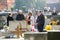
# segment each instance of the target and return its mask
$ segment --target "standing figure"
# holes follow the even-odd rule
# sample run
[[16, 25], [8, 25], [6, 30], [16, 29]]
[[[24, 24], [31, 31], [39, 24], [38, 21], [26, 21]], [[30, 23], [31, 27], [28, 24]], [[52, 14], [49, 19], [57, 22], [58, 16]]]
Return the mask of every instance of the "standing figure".
[[28, 30], [31, 31], [33, 26], [34, 26], [34, 15], [33, 17], [32, 12], [29, 12], [28, 17], [28, 27], [29, 25]]
[[53, 15], [57, 15], [56, 8], [54, 8], [52, 14]]
[[11, 14], [10, 12], [7, 18], [7, 26], [9, 26], [9, 21], [13, 21], [14, 20], [12, 16], [12, 12]]
[[43, 31], [45, 20], [44, 15], [40, 12], [42, 11], [37, 11], [37, 18], [36, 22], [38, 31], [41, 32]]
[[21, 10], [19, 10], [19, 14], [17, 15], [16, 20], [21, 21], [21, 20], [25, 20], [25, 16], [23, 15], [23, 11]]
[[29, 14], [28, 21], [29, 26], [30, 25], [34, 25], [34, 17], [30, 11], [29, 13], [28, 16]]

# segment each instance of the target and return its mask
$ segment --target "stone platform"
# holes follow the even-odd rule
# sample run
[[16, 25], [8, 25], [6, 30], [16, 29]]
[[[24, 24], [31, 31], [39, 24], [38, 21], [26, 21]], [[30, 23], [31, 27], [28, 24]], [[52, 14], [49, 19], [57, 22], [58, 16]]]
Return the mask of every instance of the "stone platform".
[[47, 32], [27, 32], [25, 33], [24, 34], [24, 40], [47, 40]]

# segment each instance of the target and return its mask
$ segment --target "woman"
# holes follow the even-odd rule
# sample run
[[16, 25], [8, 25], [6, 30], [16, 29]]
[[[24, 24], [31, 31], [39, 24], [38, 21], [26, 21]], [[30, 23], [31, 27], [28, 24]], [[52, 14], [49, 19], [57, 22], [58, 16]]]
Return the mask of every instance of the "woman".
[[31, 31], [32, 27], [33, 25], [34, 27], [34, 17], [31, 12], [29, 12], [28, 17], [28, 30]]
[[13, 21], [12, 13], [9, 13], [8, 17], [7, 18], [7, 26], [9, 26], [9, 21]]
[[30, 11], [29, 13], [28, 16], [29, 14], [28, 21], [29, 26], [30, 25], [34, 25], [34, 17]]

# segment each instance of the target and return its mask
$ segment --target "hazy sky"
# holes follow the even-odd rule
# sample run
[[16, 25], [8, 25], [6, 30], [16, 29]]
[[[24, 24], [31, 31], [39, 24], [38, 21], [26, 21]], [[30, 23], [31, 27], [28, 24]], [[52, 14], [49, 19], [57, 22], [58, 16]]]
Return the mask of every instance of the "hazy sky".
[[58, 3], [60, 1], [58, 0], [46, 0], [46, 3], [50, 4], [53, 3]]

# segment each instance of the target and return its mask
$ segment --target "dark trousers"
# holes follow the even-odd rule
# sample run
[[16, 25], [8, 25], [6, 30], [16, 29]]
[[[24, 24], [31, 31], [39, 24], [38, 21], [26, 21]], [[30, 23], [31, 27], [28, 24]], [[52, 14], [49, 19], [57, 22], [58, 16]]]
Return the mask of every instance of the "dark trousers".
[[9, 21], [7, 21], [7, 26], [9, 26]]
[[45, 25], [37, 25], [37, 28], [39, 32], [43, 32], [43, 26]]

